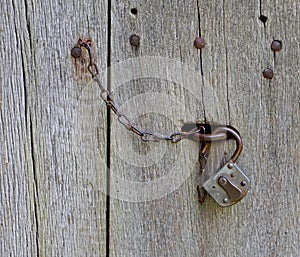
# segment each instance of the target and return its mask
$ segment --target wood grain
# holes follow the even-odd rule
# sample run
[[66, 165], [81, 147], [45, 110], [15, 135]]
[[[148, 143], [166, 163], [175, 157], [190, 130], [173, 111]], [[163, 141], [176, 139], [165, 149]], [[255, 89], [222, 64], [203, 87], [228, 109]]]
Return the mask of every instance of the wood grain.
[[[299, 10], [297, 3], [277, 3], [269, 10], [267, 23], [263, 24], [259, 19], [264, 7], [264, 3], [236, 3], [228, 1], [200, 1], [187, 5], [180, 1], [153, 1], [149, 4], [134, 1], [128, 4], [123, 1], [114, 1], [112, 23], [112, 63], [121, 62], [128, 59], [143, 56], [156, 56], [174, 58], [192, 67], [200, 74], [201, 80], [197, 84], [191, 83], [186, 87], [161, 79], [135, 79], [122, 85], [114, 84], [112, 86], [121, 104], [146, 92], [164, 94], [184, 102], [184, 108], [194, 114], [194, 121], [224, 124], [229, 124], [237, 128], [243, 137], [245, 146], [239, 163], [252, 180], [251, 190], [246, 198], [238, 204], [229, 208], [221, 209], [210, 199], [201, 206], [197, 201], [196, 185], [199, 180], [199, 167], [192, 161], [198, 153], [197, 145], [191, 142], [177, 146], [167, 146], [162, 159], [152, 166], [150, 160], [157, 150], [149, 148], [128, 135], [117, 125], [112, 125], [112, 138], [117, 142], [112, 150], [112, 172], [130, 181], [141, 181], [146, 183], [144, 194], [151, 185], [149, 181], [154, 181], [172, 172], [173, 165], [179, 166], [183, 173], [190, 173], [186, 181], [172, 192], [152, 201], [144, 202], [124, 201], [124, 192], [133, 195], [138, 193], [137, 199], [147, 198], [139, 188], [132, 190], [131, 182], [111, 201], [110, 242], [110, 250], [113, 256], [295, 256], [299, 254], [299, 237], [296, 224], [299, 224], [299, 208], [296, 204], [299, 188], [297, 168], [299, 143], [292, 137], [299, 134], [299, 103], [299, 91], [294, 78], [298, 71], [298, 60], [287, 56], [300, 51], [289, 45], [297, 38], [294, 34], [299, 35], [299, 29], [294, 28], [299, 21], [295, 11], [291, 14], [287, 11], [290, 4], [294, 10]], [[156, 130], [172, 130], [177, 120], [187, 122], [185, 114], [170, 109], [157, 97], [158, 112], [155, 117], [150, 118], [145, 114], [136, 119], [138, 123]], [[286, 48], [275, 56], [270, 47], [272, 40], [277, 38], [285, 42]], [[214, 147], [209, 155], [215, 166], [211, 163], [206, 172], [212, 173], [220, 162], [220, 156]], [[193, 47], [193, 40], [200, 35], [205, 38], [206, 46], [200, 52]], [[275, 76], [271, 82], [262, 78], [262, 70], [268, 66], [274, 69]], [[134, 151], [145, 159], [145, 168], [136, 164], [127, 151]], [[132, 33], [141, 36], [141, 43], [138, 49], [130, 46], [128, 39]], [[218, 101], [205, 96], [207, 87], [212, 87]], [[189, 96], [184, 89], [200, 92], [200, 100]], [[283, 23], [288, 15], [290, 24], [280, 29], [279, 23]], [[274, 68], [274, 58], [280, 63], [281, 71]], [[130, 11], [134, 7], [138, 9], [138, 15], [132, 15]], [[184, 152], [183, 158], [178, 160], [174, 155]], [[130, 108], [125, 104], [127, 113], [134, 112], [134, 107]], [[150, 71], [145, 59], [144, 65], [146, 74]], [[153, 199], [160, 188], [153, 190]], [[130, 71], [135, 78], [135, 69]], [[229, 155], [232, 150], [231, 146], [227, 151]], [[163, 115], [170, 118], [164, 120]], [[161, 187], [167, 186], [161, 182]], [[128, 159], [124, 158], [124, 151]]]
[[79, 36], [92, 37], [99, 50], [100, 69], [106, 66], [107, 44], [106, 40], [107, 7], [105, 3], [96, 5], [91, 1], [80, 2], [76, 1], [56, 2], [7, 1], [1, 5], [1, 34], [3, 39], [1, 43], [1, 55], [4, 60], [1, 66], [1, 168], [0, 179], [1, 197], [0, 256], [104, 256], [106, 251], [106, 225], [105, 216], [106, 196], [100, 192], [100, 174], [106, 171], [106, 123], [106, 110], [99, 108], [99, 95], [97, 98], [97, 89], [84, 81], [78, 80], [73, 72], [74, 65], [70, 55], [70, 50], [77, 41]]
[[[0, 79], [1, 83], [0, 114], [0, 256], [299, 256], [299, 203], [300, 129], [300, 92], [298, 84], [299, 71], [300, 5], [298, 1], [214, 1], [200, 0], [187, 3], [181, 0], [169, 1], [66, 1], [36, 2], [15, 0], [1, 4], [1, 56]], [[238, 129], [243, 138], [245, 148], [237, 163], [252, 180], [251, 189], [245, 199], [230, 208], [220, 208], [210, 197], [201, 205], [198, 201], [197, 186], [217, 170], [234, 149], [234, 143], [217, 143], [212, 146], [205, 174], [201, 176], [198, 161], [199, 143], [185, 140], [179, 143], [145, 143], [119, 124], [113, 114], [108, 116], [105, 106], [100, 100], [98, 89], [88, 73], [81, 69], [84, 63], [70, 58], [70, 51], [80, 37], [93, 40], [94, 58], [99, 68], [101, 81], [111, 89], [118, 106], [142, 129], [149, 129], [167, 134], [180, 129], [186, 123], [230, 124]], [[269, 48], [274, 38], [283, 42], [283, 50], [275, 53]], [[199, 35], [207, 41], [203, 50], [197, 50], [192, 43]], [[262, 77], [263, 68], [272, 68], [275, 77], [270, 81]], [[140, 46], [130, 46], [129, 38], [132, 34], [140, 35]], [[261, 14], [268, 18], [264, 24], [259, 18]], [[108, 178], [110, 197], [106, 195]], [[136, 15], [130, 11], [136, 7]]]

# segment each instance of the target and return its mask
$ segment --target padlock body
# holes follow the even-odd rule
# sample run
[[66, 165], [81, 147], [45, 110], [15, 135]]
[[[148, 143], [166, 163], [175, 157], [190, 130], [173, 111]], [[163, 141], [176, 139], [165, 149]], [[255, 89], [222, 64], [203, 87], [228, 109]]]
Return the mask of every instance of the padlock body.
[[217, 173], [206, 181], [203, 185], [203, 187], [208, 193], [220, 206], [225, 207], [230, 206], [236, 203], [242, 199], [247, 193], [249, 189], [250, 185], [250, 180], [237, 165], [236, 163], [231, 162], [227, 162]]

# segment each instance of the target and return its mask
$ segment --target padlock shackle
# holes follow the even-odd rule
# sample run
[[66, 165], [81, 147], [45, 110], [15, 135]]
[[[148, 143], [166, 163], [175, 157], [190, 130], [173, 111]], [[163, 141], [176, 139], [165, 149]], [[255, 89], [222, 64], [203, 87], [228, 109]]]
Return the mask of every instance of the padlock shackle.
[[228, 137], [226, 132], [219, 132], [221, 133], [211, 134], [206, 134], [198, 133], [192, 134], [189, 138], [195, 141], [200, 142], [198, 141], [208, 142], [217, 141], [226, 140]]
[[206, 142], [216, 141], [225, 140], [229, 137], [227, 135], [224, 131], [223, 133], [219, 133], [205, 134], [198, 134], [196, 135], [197, 139], [198, 140]]
[[235, 163], [238, 158], [240, 155], [242, 151], [243, 147], [243, 143], [242, 139], [236, 130], [232, 128], [225, 126], [223, 127], [218, 127], [214, 130], [212, 134], [214, 134], [218, 135], [218, 134], [226, 132], [232, 135], [234, 138], [236, 142], [236, 150], [232, 156], [230, 160], [230, 162]]
[[232, 135], [236, 142], [236, 150], [232, 156], [230, 160], [230, 162], [235, 163], [243, 149], [243, 143], [241, 138], [237, 131], [233, 128], [226, 126], [220, 126], [215, 128], [211, 134], [207, 134], [197, 133], [191, 135], [190, 138], [196, 141], [201, 141], [208, 142], [224, 140], [228, 139], [228, 133]]

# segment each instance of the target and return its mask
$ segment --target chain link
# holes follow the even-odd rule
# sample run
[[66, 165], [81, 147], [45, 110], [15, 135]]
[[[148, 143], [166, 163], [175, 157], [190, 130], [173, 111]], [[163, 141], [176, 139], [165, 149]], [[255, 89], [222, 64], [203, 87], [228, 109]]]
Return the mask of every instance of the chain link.
[[91, 48], [89, 44], [80, 40], [79, 39], [78, 45], [85, 48], [88, 52], [89, 58], [88, 70], [92, 76], [92, 78], [97, 84], [100, 90], [100, 96], [102, 100], [106, 103], [107, 107], [111, 109], [117, 116], [118, 122], [124, 126], [127, 130], [131, 131], [140, 137], [142, 141], [147, 142], [152, 141], [156, 142], [164, 140], [174, 142], [172, 143], [177, 143], [184, 139], [192, 139], [198, 141], [213, 141], [226, 139], [227, 137], [226, 133], [210, 134], [205, 134], [205, 129], [202, 125], [199, 129], [195, 128], [190, 131], [186, 132], [174, 132], [169, 135], [165, 135], [160, 133], [146, 130], [147, 131], [143, 131], [133, 124], [126, 115], [121, 112], [115, 103], [109, 91], [103, 87], [100, 80], [98, 76], [99, 72], [97, 65], [93, 62], [92, 57]]

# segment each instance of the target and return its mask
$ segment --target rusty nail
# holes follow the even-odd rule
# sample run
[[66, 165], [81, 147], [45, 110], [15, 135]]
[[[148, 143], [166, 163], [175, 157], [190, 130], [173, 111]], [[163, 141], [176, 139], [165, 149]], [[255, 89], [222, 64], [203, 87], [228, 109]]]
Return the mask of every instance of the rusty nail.
[[199, 37], [194, 40], [194, 45], [197, 49], [201, 49], [204, 48], [205, 44], [205, 40], [203, 38]]
[[263, 74], [264, 78], [272, 80], [270, 79], [272, 79], [274, 74], [273, 75], [273, 70], [269, 68], [267, 68], [263, 70]]
[[81, 56], [81, 48], [79, 47], [74, 47], [71, 49], [71, 53], [72, 57], [77, 58]]
[[130, 44], [133, 46], [138, 47], [140, 43], [140, 37], [134, 34], [135, 35], [131, 35], [129, 39], [130, 40]]
[[280, 51], [282, 48], [282, 42], [278, 40], [274, 40], [271, 45], [271, 49], [274, 51]]

